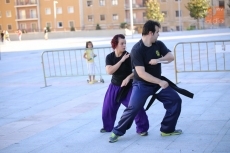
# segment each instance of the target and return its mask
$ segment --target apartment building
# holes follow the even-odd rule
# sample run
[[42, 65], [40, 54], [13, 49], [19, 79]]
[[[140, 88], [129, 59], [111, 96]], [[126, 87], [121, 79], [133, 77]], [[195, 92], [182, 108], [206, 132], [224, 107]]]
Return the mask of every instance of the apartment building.
[[[18, 29], [28, 32], [34, 32], [43, 31], [44, 27], [50, 27], [51, 31], [88, 30], [95, 30], [96, 28], [107, 29], [116, 29], [120, 28], [120, 24], [124, 22], [130, 24], [130, 7], [129, 0], [57, 0], [0, 0], [0, 30], [8, 30], [9, 32], [13, 32]], [[165, 20], [161, 23], [162, 27], [161, 30], [165, 31], [186, 30], [192, 28], [196, 28], [196, 20], [190, 17], [189, 12], [185, 7], [190, 0], [158, 0], [161, 10], [165, 15]], [[229, 9], [230, 0], [210, 0], [213, 7], [221, 7], [223, 12], [218, 12], [219, 9], [213, 9], [211, 12], [211, 17], [209, 14], [209, 19], [200, 20], [200, 28], [225, 27], [230, 27], [230, 7]], [[132, 0], [133, 15], [134, 26], [137, 31], [140, 26], [141, 28], [146, 20], [146, 0]], [[221, 22], [217, 22], [217, 15], [222, 14], [223, 18]]]
[[76, 29], [80, 29], [79, 8], [79, 0], [66, 0], [68, 1], [60, 0], [0, 0], [0, 30], [7, 30], [11, 32], [15, 31], [16, 29], [20, 29], [24, 32], [34, 32], [43, 31], [44, 27], [49, 27], [53, 31], [59, 31], [70, 30], [72, 26]]
[[[193, 28], [197, 28], [197, 20], [194, 19], [190, 17], [190, 13], [185, 7], [189, 1], [190, 0], [158, 0], [162, 13], [164, 13], [164, 20], [161, 24], [162, 26], [161, 30], [164, 31], [187, 30]], [[223, 22], [208, 22], [207, 23], [205, 19], [200, 20], [199, 24], [201, 28], [230, 27], [230, 9], [228, 5], [229, 3], [230, 5], [230, 0], [211, 0], [211, 5], [215, 8], [221, 7], [224, 12], [223, 11], [223, 15], [224, 19]], [[146, 5], [145, 5], [147, 0], [132, 0], [133, 14], [133, 18], [134, 26], [137, 29], [143, 25], [147, 19], [146, 18]], [[125, 6], [126, 22], [130, 24], [130, 7], [129, 0], [125, 0]], [[213, 20], [217, 10], [217, 9], [213, 9], [212, 14]]]
[[126, 21], [125, 20], [126, 16], [125, 17], [124, 2], [123, 0], [82, 0], [82, 6], [83, 4], [82, 14], [83, 16], [82, 23], [81, 23], [85, 30], [86, 29], [91, 29], [95, 30], [97, 24], [99, 25], [101, 29], [117, 29], [119, 28], [121, 23]]

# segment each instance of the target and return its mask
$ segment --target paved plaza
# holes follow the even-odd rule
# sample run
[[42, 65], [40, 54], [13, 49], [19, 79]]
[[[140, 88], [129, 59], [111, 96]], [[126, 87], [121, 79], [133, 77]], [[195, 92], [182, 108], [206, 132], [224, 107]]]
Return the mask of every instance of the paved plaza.
[[[178, 86], [186, 89], [195, 94], [193, 100], [181, 95], [182, 101], [182, 111], [178, 121], [177, 128], [183, 129], [183, 134], [178, 136], [160, 137], [160, 124], [165, 112], [162, 103], [156, 100], [147, 113], [150, 124], [149, 135], [145, 137], [139, 136], [136, 132], [134, 123], [124, 136], [120, 137], [118, 142], [112, 144], [108, 142], [110, 133], [101, 133], [99, 132], [102, 127], [102, 119], [101, 119], [103, 99], [111, 78], [109, 75], [101, 75], [106, 83], [97, 83], [89, 86], [86, 81], [88, 76], [47, 78], [48, 87], [44, 87], [44, 82], [41, 61], [41, 55], [43, 51], [48, 50], [64, 48], [84, 48], [85, 42], [90, 40], [94, 43], [94, 47], [110, 47], [110, 37], [95, 37], [93, 38], [75, 38], [40, 40], [27, 40], [7, 42], [0, 44], [1, 49], [0, 70], [0, 153], [111, 153], [138, 153], [142, 152], [147, 153], [230, 153], [230, 72], [199, 72], [179, 73], [178, 78], [180, 82]], [[212, 30], [160, 33], [159, 39], [163, 41], [169, 49], [173, 50], [174, 46], [179, 42], [207, 41], [214, 40], [230, 40], [230, 29], [217, 29]], [[175, 82], [174, 62], [163, 66], [163, 75]], [[127, 43], [127, 51], [130, 51], [132, 47], [142, 36], [136, 33], [135, 35], [126, 37]], [[117, 115], [116, 125], [124, 109], [124, 106], [121, 106]], [[226, 61], [230, 61], [230, 53], [226, 53]]]

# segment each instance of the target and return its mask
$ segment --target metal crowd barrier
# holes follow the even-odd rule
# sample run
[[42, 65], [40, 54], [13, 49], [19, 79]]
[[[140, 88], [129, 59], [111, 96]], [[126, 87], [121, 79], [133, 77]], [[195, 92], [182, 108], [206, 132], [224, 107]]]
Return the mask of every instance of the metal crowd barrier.
[[208, 41], [186, 42], [181, 42], [176, 44], [174, 48], [174, 54], [175, 58], [174, 62], [175, 70], [175, 75], [176, 83], [178, 83], [178, 73], [185, 72], [219, 72], [230, 71], [230, 40], [220, 40], [216, 41]]
[[[87, 70], [87, 65], [86, 61], [83, 57], [85, 51], [85, 47], [81, 49], [66, 49], [54, 50], [44, 51], [41, 56], [45, 86], [46, 88], [47, 86], [47, 78], [56, 77], [72, 77], [79, 76], [88, 75]], [[94, 53], [98, 56], [94, 59], [96, 68], [95, 72], [96, 74], [94, 75], [101, 75], [106, 74], [105, 67], [105, 61], [106, 55], [112, 52], [112, 48], [110, 47], [102, 47], [100, 48], [94, 48]]]

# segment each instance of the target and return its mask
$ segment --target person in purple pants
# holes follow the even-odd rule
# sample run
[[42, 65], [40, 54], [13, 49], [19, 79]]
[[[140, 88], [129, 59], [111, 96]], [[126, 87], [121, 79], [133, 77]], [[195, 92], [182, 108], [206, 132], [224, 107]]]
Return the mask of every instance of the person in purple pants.
[[[114, 51], [106, 56], [106, 72], [112, 76], [111, 82], [108, 88], [104, 98], [102, 113], [103, 128], [100, 131], [101, 133], [110, 132], [112, 131], [116, 118], [117, 112], [121, 104], [123, 104], [126, 108], [128, 105], [132, 90], [132, 81], [133, 75], [130, 56], [128, 52], [124, 49], [126, 49], [126, 43], [125, 36], [121, 34], [118, 34], [113, 37], [111, 41], [111, 45]], [[139, 135], [144, 136], [148, 135], [149, 123], [148, 118], [144, 109], [143, 107], [137, 114], [135, 118], [136, 127], [136, 131]], [[124, 88], [126, 90], [119, 99], [119, 102], [117, 99]], [[126, 128], [128, 129], [130, 128], [132, 124], [130, 124], [130, 126]]]

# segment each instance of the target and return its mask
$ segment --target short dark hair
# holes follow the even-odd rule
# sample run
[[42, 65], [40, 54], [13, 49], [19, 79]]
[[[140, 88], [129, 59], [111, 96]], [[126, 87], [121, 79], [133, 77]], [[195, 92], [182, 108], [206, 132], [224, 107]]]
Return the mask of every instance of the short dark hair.
[[86, 48], [88, 48], [88, 44], [91, 43], [93, 48], [93, 43], [91, 41], [87, 41], [86, 44]]
[[125, 39], [125, 36], [122, 34], [118, 34], [114, 36], [111, 41], [111, 45], [114, 50], [117, 46], [119, 42], [118, 41], [119, 38], [124, 39]]
[[155, 33], [156, 29], [155, 30], [155, 26], [158, 26], [160, 29], [161, 26], [159, 22], [151, 20], [149, 20], [144, 24], [142, 32], [142, 35], [148, 35], [148, 34], [150, 31], [154, 33]]

